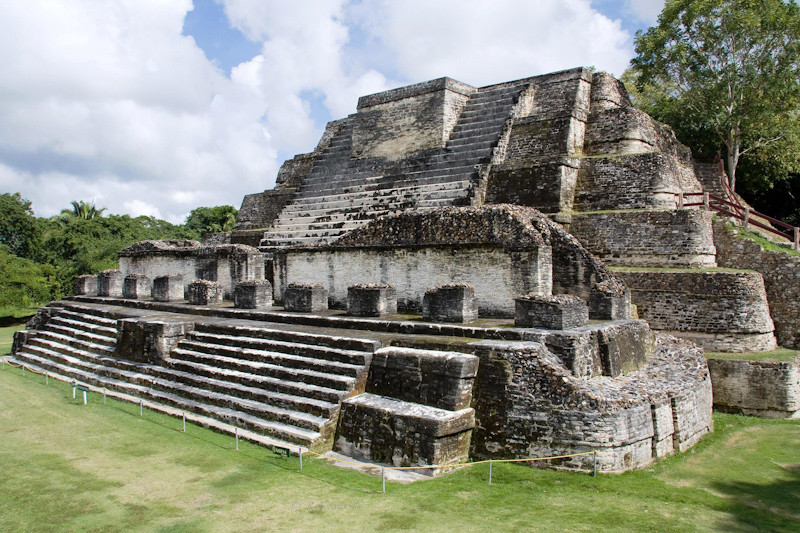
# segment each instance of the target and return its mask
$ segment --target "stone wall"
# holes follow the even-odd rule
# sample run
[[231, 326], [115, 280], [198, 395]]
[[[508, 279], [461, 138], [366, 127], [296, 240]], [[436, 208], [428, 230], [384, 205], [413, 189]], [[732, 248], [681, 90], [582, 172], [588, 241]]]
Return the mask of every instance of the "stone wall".
[[197, 279], [219, 282], [223, 286], [224, 298], [232, 299], [235, 286], [239, 281], [264, 279], [264, 258], [256, 249], [245, 245], [228, 245], [212, 247], [205, 247], [194, 241], [143, 241], [127, 248], [119, 254], [120, 269], [124, 275], [137, 274], [144, 275], [151, 279], [163, 276], [181, 275], [185, 286]]
[[716, 220], [714, 226], [714, 234], [717, 251], [717, 261], [720, 266], [751, 269], [762, 273], [767, 297], [778, 343], [782, 346], [800, 349], [800, 284], [800, 258], [788, 253], [764, 250], [762, 246], [752, 240], [744, 238], [737, 238], [738, 229], [727, 225], [724, 220]]
[[568, 230], [589, 250], [607, 265], [662, 267], [670, 266], [681, 267], [716, 267], [715, 257], [716, 251], [713, 240], [712, 214], [707, 210], [681, 210], [635, 211], [600, 213], [584, 213], [571, 215]]
[[630, 288], [633, 302], [637, 306], [640, 318], [647, 320], [654, 329], [671, 332], [678, 336], [692, 340], [710, 351], [723, 351], [736, 352], [769, 350], [775, 347], [774, 329], [761, 275], [755, 272], [698, 271], [622, 271], [617, 273]]
[[708, 358], [708, 364], [714, 391], [714, 407], [719, 410], [757, 416], [775, 418], [795, 417], [800, 416], [800, 356], [793, 361], [783, 362], [764, 360], [735, 360]]
[[[539, 343], [511, 343], [496, 341], [483, 341], [470, 345], [481, 359], [474, 395], [476, 414], [476, 428], [473, 433], [471, 455], [475, 458], [504, 457], [542, 457], [598, 450], [597, 462], [599, 471], [616, 472], [646, 465], [658, 457], [687, 449], [712, 428], [711, 410], [712, 404], [711, 383], [705, 361], [699, 348], [671, 337], [659, 337], [654, 355], [642, 369], [612, 380], [585, 379], [575, 376]], [[553, 461], [549, 466], [567, 468], [592, 469], [593, 456], [589, 456]]]
[[477, 89], [449, 78], [441, 78], [360, 98], [353, 128], [353, 156], [357, 158], [377, 157], [391, 159], [400, 159], [410, 154], [424, 150], [443, 147], [469, 97]]

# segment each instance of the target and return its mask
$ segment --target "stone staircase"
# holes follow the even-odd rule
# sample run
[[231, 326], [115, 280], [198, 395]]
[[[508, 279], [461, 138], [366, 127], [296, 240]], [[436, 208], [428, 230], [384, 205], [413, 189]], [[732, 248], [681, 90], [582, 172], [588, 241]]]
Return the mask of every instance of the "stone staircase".
[[425, 152], [395, 163], [364, 159], [352, 159], [352, 116], [338, 132], [324, 150], [292, 201], [279, 215], [261, 241], [261, 247], [270, 247], [328, 242], [382, 215], [410, 209], [427, 209], [455, 205], [470, 205], [474, 187], [480, 177], [479, 167], [489, 163], [521, 93], [527, 85], [520, 83], [480, 89], [470, 97], [443, 149]]
[[243, 327], [202, 322], [174, 348], [164, 366], [133, 362], [116, 357], [116, 319], [110, 312], [89, 306], [70, 304], [55, 313], [48, 323], [17, 352], [14, 359], [36, 369], [62, 375], [96, 386], [118, 391], [206, 416], [286, 442], [317, 449], [329, 449], [334, 434], [341, 401], [354, 393], [363, 391], [367, 369], [378, 343], [370, 340], [257, 327]]

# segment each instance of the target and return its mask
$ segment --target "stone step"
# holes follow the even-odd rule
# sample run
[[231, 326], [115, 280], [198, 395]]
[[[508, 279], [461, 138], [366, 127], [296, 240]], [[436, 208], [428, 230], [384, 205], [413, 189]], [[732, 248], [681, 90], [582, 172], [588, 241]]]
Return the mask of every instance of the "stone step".
[[170, 360], [166, 369], [196, 376], [219, 379], [228, 382], [234, 382], [254, 388], [308, 398], [336, 404], [347, 394], [348, 390], [335, 389], [302, 382], [289, 381], [269, 376], [257, 375], [245, 372], [217, 367], [202, 363], [180, 360]]
[[458, 150], [461, 151], [478, 152], [495, 146], [499, 140], [499, 136], [495, 135], [490, 140], [476, 141], [471, 138], [461, 139], [447, 142], [446, 148], [454, 151]]
[[381, 342], [377, 340], [346, 336], [332, 335], [321, 333], [306, 333], [298, 331], [261, 327], [233, 326], [208, 323], [198, 323], [195, 332], [199, 333], [224, 334], [232, 332], [256, 339], [268, 339], [310, 344], [345, 350], [359, 351], [371, 354], [381, 347]]
[[112, 337], [107, 334], [99, 334], [88, 331], [79, 328], [70, 323], [65, 323], [56, 318], [50, 320], [44, 328], [43, 332], [52, 332], [79, 339], [95, 344], [103, 346], [112, 347], [116, 346], [116, 336]]
[[468, 179], [433, 185], [418, 185], [401, 187], [390, 189], [379, 189], [372, 191], [333, 194], [296, 198], [293, 204], [296, 210], [300, 210], [304, 206], [312, 207], [317, 204], [323, 204], [327, 206], [348, 207], [355, 205], [370, 205], [380, 200], [391, 200], [395, 198], [404, 196], [433, 195], [445, 196], [449, 192], [462, 190], [467, 188], [472, 184]]
[[496, 142], [499, 138], [501, 128], [493, 128], [490, 130], [486, 127], [481, 129], [454, 131], [451, 135], [447, 143], [448, 147], [455, 142], [459, 142], [463, 143], [468, 140], [475, 142], [479, 142], [492, 141]]
[[109, 318], [81, 311], [76, 311], [71, 307], [64, 307], [58, 312], [57, 317], [71, 320], [82, 323], [92, 324], [102, 328], [107, 328], [116, 332], [117, 324], [117, 318]]
[[309, 383], [332, 389], [349, 390], [355, 386], [356, 380], [355, 376], [347, 376], [300, 368], [292, 368], [272, 363], [247, 360], [240, 357], [229, 357], [196, 351], [182, 348], [181, 343], [171, 351], [170, 366], [174, 365], [176, 360], [200, 363], [219, 368], [235, 370], [258, 375], [269, 376], [296, 382]]
[[229, 387], [227, 391], [223, 393], [192, 386], [154, 375], [149, 370], [149, 365], [143, 365], [132, 370], [102, 364], [102, 361], [91, 361], [86, 353], [81, 357], [71, 353], [64, 353], [57, 350], [40, 350], [36, 354], [53, 362], [62, 364], [71, 368], [90, 372], [100, 377], [106, 377], [137, 385], [148, 386], [152, 389], [181, 396], [187, 399], [218, 406], [227, 407], [267, 420], [275, 421], [305, 429], [317, 431], [329, 421], [329, 417], [323, 417], [250, 399], [242, 398], [232, 394], [233, 388]]
[[322, 436], [320, 432], [258, 417], [232, 408], [213, 405], [189, 399], [181, 395], [162, 391], [148, 386], [136, 384], [110, 377], [98, 375], [90, 371], [55, 362], [43, 357], [25, 353], [19, 360], [39, 371], [52, 371], [90, 385], [101, 387], [175, 407], [179, 409], [208, 416], [215, 419], [224, 421], [236, 427], [253, 431], [292, 443], [312, 447]]
[[104, 337], [116, 341], [117, 330], [116, 326], [102, 326], [95, 323], [74, 318], [62, 312], [53, 317], [48, 321], [47, 326], [56, 325], [86, 332], [99, 337]]
[[230, 348], [245, 348], [251, 350], [260, 350], [325, 360], [333, 363], [351, 365], [358, 367], [362, 367], [370, 361], [370, 353], [359, 351], [312, 344], [313, 340], [309, 339], [306, 343], [294, 341], [281, 340], [272, 338], [260, 338], [238, 335], [230, 335], [215, 333], [191, 332], [188, 339], [193, 341], [224, 346]]
[[64, 334], [46, 330], [41, 332], [30, 340], [29, 344], [50, 348], [61, 345], [101, 355], [110, 355], [116, 352], [114, 347], [100, 345]]

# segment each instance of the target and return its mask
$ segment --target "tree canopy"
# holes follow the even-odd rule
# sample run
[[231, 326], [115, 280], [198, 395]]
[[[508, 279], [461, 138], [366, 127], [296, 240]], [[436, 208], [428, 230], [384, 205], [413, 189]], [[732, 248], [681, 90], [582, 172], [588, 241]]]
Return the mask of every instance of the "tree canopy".
[[0, 244], [5, 245], [10, 253], [22, 258], [31, 258], [37, 254], [41, 233], [41, 229], [31, 207], [31, 202], [21, 197], [20, 193], [5, 193], [0, 196]]
[[199, 207], [192, 210], [186, 220], [185, 225], [188, 229], [197, 233], [202, 237], [215, 233], [229, 232], [234, 229], [238, 212], [237, 209], [229, 205], [209, 207]]
[[96, 208], [94, 202], [90, 203], [82, 201], [71, 201], [72, 208], [71, 210], [67, 209], [62, 210], [60, 214], [67, 216], [71, 216], [86, 220], [102, 217], [103, 214], [106, 210], [106, 208]]
[[637, 34], [635, 42], [637, 55], [632, 61], [632, 74], [640, 94], [652, 108], [644, 110], [675, 127], [684, 142], [691, 136], [697, 141], [693, 147], [724, 152], [731, 189], [736, 187], [736, 172], [740, 157], [751, 151], [761, 151], [791, 167], [797, 168], [800, 143], [800, 12], [796, 3], [779, 0], [667, 0], [657, 25]]

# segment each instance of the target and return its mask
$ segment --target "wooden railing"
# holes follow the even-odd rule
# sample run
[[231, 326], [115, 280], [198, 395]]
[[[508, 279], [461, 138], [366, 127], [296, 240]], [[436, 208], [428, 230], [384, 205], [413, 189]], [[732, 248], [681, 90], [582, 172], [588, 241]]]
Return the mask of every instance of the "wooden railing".
[[[698, 206], [715, 211], [742, 221], [743, 228], [747, 229], [752, 226], [781, 237], [791, 239], [793, 250], [800, 250], [800, 228], [791, 225], [742, 205], [736, 199], [736, 202], [706, 192], [684, 193], [677, 193], [677, 203], [679, 209]], [[755, 219], [767, 220], [768, 224]]]

